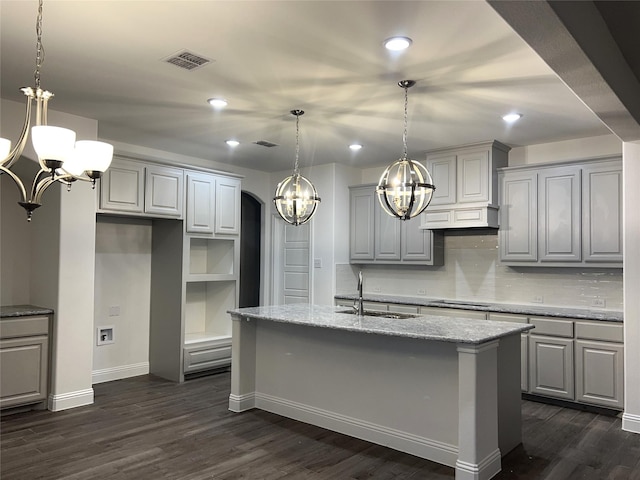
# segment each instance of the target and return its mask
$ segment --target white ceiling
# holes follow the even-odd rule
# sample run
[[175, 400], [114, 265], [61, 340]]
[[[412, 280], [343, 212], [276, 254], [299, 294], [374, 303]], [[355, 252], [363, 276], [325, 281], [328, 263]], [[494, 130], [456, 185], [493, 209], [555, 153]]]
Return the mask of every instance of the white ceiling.
[[[515, 147], [611, 133], [489, 5], [480, 1], [199, 1], [44, 0], [43, 40], [47, 57], [42, 69], [42, 87], [56, 93], [50, 108], [98, 120], [100, 138], [271, 172], [291, 169], [295, 152], [295, 118], [288, 111], [302, 108], [306, 113], [300, 119], [300, 164], [304, 166], [335, 162], [360, 167], [386, 165], [401, 155], [404, 92], [396, 83], [404, 78], [418, 81], [409, 91], [409, 156], [422, 160], [425, 150], [496, 139]], [[36, 0], [0, 1], [1, 97], [23, 102], [19, 87], [34, 85]], [[207, 66], [187, 72], [162, 60], [183, 49], [214, 60]], [[399, 34], [413, 38], [413, 45], [402, 55], [388, 53], [382, 46], [384, 38]], [[220, 96], [230, 103], [224, 110], [214, 111], [205, 100]], [[500, 117], [514, 111], [525, 115], [519, 122], [509, 128]], [[262, 139], [280, 145], [269, 149], [251, 143]], [[242, 142], [233, 150], [223, 142], [231, 137]], [[365, 146], [355, 154], [346, 148], [355, 141]]]

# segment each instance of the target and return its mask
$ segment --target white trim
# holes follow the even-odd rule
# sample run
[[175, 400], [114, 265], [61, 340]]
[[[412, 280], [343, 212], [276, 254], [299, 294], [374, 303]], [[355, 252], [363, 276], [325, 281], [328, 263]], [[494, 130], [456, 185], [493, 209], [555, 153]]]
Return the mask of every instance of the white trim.
[[311, 406], [256, 392], [255, 397], [255, 407], [267, 411], [354, 437], [385, 446], [437, 462], [448, 466], [455, 467], [458, 455], [458, 447], [431, 439], [387, 427]]
[[116, 380], [148, 374], [149, 372], [149, 362], [140, 362], [142, 363], [121, 366], [113, 367], [92, 371], [92, 384], [96, 384]]
[[229, 410], [235, 412], [241, 412], [255, 408], [256, 402], [254, 393], [247, 394], [239, 395], [230, 394], [229, 399]]
[[94, 392], [92, 388], [88, 389], [60, 394], [50, 394], [48, 398], [48, 409], [51, 411], [59, 411], [82, 406], [94, 404]]
[[634, 433], [640, 434], [640, 415], [638, 415], [627, 413], [623, 413], [622, 418], [622, 430]]
[[455, 480], [487, 480], [491, 478], [501, 471], [501, 453], [499, 449], [496, 449], [484, 459], [475, 464], [458, 460], [456, 464]]

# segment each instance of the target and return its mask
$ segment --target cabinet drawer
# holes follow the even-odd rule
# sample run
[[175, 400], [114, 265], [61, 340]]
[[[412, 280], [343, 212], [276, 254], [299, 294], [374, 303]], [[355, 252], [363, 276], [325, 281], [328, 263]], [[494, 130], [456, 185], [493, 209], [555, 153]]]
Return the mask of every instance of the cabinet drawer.
[[497, 321], [517, 323], [526, 324], [527, 322], [527, 317], [523, 315], [518, 315], [498, 313], [494, 313], [490, 312], [488, 315], [488, 319], [492, 321]]
[[0, 321], [0, 338], [7, 338], [22, 337], [42, 335], [47, 335], [49, 328], [49, 318], [46, 316], [36, 316], [32, 317], [27, 317], [5, 318]]
[[201, 346], [203, 345], [196, 345], [192, 346], [188, 346], [184, 348], [184, 374], [221, 367], [231, 364], [231, 346], [227, 345], [223, 346], [217, 345]]
[[530, 317], [530, 323], [534, 325], [535, 329], [531, 330], [530, 333], [538, 335], [546, 335], [573, 338], [573, 321], [569, 320], [552, 319], [535, 317]]
[[617, 342], [623, 343], [623, 324], [613, 324], [598, 322], [576, 322], [575, 327], [576, 338], [583, 339]]
[[415, 305], [389, 304], [388, 308], [390, 312], [396, 313], [419, 314], [419, 307]]
[[420, 307], [420, 313], [424, 315], [432, 315], [449, 317], [469, 319], [486, 320], [487, 316], [486, 312], [470, 310], [457, 309], [442, 307]]

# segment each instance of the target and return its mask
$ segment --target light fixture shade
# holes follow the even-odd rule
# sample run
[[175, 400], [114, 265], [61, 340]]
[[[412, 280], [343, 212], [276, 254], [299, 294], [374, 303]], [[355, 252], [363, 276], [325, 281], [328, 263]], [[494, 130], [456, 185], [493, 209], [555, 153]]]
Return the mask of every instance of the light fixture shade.
[[37, 155], [40, 160], [53, 160], [63, 162], [70, 158], [73, 154], [76, 135], [74, 131], [66, 128], [44, 125], [33, 126], [31, 131], [33, 147]]
[[76, 141], [75, 148], [76, 157], [83, 163], [83, 171], [94, 171], [105, 172], [110, 166], [113, 156], [113, 145], [104, 142], [89, 140]]
[[388, 214], [406, 220], [415, 217], [425, 210], [431, 201], [435, 188], [430, 174], [423, 165], [415, 161], [404, 158], [397, 161], [387, 167], [381, 176], [376, 189], [377, 196], [381, 206]]
[[296, 226], [301, 225], [309, 221], [315, 212], [318, 204], [321, 200], [314, 186], [309, 180], [297, 173], [286, 178], [278, 184], [273, 201], [279, 214], [286, 222]]
[[5, 159], [7, 158], [11, 150], [11, 143], [10, 139], [0, 138], [0, 160]]

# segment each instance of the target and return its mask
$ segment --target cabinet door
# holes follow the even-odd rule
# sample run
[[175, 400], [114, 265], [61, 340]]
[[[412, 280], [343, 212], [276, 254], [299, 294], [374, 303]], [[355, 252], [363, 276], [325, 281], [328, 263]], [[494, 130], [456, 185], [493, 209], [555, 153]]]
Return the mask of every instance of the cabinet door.
[[356, 187], [350, 189], [350, 259], [353, 261], [374, 260], [374, 203], [376, 200], [374, 194], [375, 186], [367, 186], [365, 187]]
[[215, 179], [216, 178], [212, 175], [198, 173], [187, 173], [187, 180], [186, 219], [186, 231], [190, 233], [205, 233], [212, 234], [214, 230]]
[[548, 169], [540, 172], [538, 178], [538, 194], [539, 208], [538, 217], [540, 232], [540, 261], [576, 262], [581, 261], [581, 187], [580, 178], [581, 170], [579, 166], [567, 166]]
[[583, 199], [583, 213], [582, 217], [583, 229], [583, 243], [584, 261], [589, 262], [618, 262], [622, 267], [623, 255], [622, 202], [622, 167], [619, 161], [587, 165], [582, 170]]
[[217, 177], [215, 191], [215, 234], [240, 235], [241, 184], [240, 179], [225, 177]]
[[48, 336], [35, 336], [10, 339], [0, 341], [0, 408], [10, 407], [43, 401], [47, 396], [48, 374]]
[[490, 166], [488, 149], [483, 149], [472, 151], [459, 154], [457, 160], [457, 177], [458, 181], [457, 190], [457, 199], [458, 203], [468, 203], [479, 202], [486, 203], [490, 201], [489, 182]]
[[572, 400], [574, 399], [573, 354], [573, 339], [568, 339], [535, 335], [530, 334], [529, 339], [529, 391], [533, 394]]
[[576, 340], [576, 400], [581, 402], [614, 408], [623, 409], [623, 346], [616, 343]]
[[429, 262], [433, 261], [433, 231], [420, 229], [420, 217], [415, 217], [409, 220], [401, 222], [401, 257], [403, 261], [414, 262]]
[[375, 260], [400, 261], [400, 240], [401, 220], [386, 213], [379, 203], [374, 200], [374, 212], [375, 216], [374, 225], [374, 244]]
[[501, 175], [500, 182], [500, 229], [499, 233], [500, 245], [500, 257], [502, 261], [535, 262], [538, 257], [538, 246], [537, 241], [538, 235], [537, 212], [537, 174], [533, 172], [511, 172]]
[[435, 154], [427, 156], [426, 167], [432, 177], [433, 183], [436, 187], [430, 205], [434, 206], [441, 205], [456, 204], [456, 178], [457, 172], [456, 165], [457, 155], [449, 153], [446, 154]]
[[183, 187], [183, 171], [180, 169], [156, 166], [146, 166], [145, 212], [150, 214], [177, 217], [182, 217]]
[[103, 210], [109, 210], [142, 213], [144, 208], [144, 180], [145, 170], [144, 166], [133, 162], [122, 163], [114, 160], [109, 169], [105, 172], [100, 181], [100, 208]]

